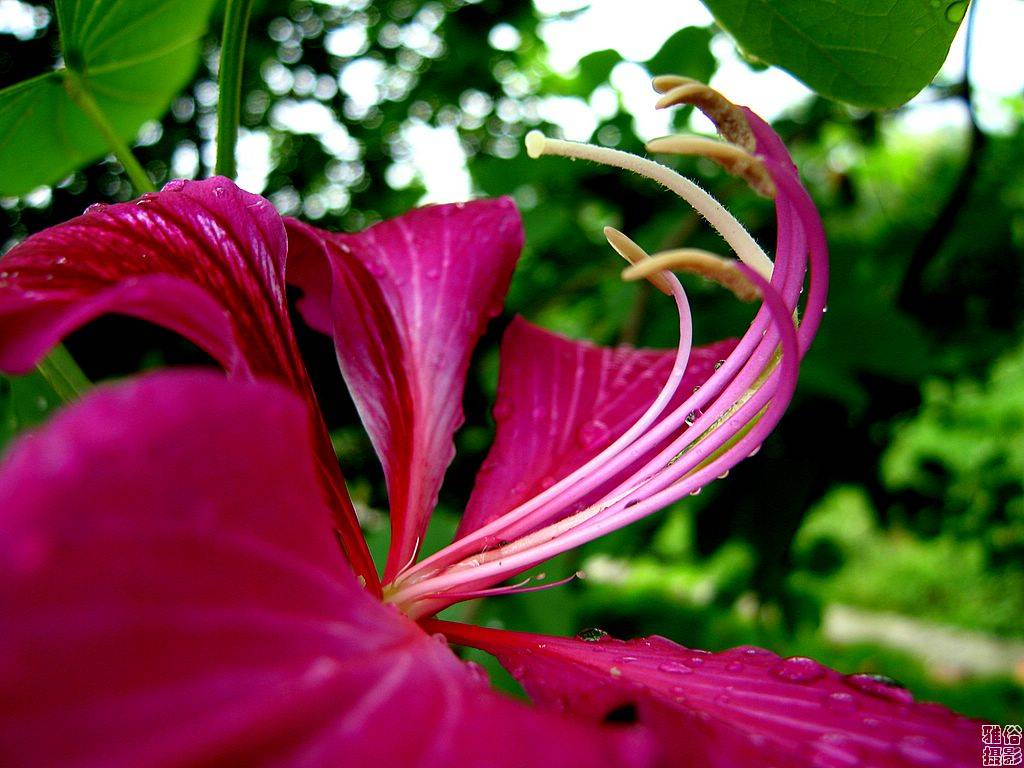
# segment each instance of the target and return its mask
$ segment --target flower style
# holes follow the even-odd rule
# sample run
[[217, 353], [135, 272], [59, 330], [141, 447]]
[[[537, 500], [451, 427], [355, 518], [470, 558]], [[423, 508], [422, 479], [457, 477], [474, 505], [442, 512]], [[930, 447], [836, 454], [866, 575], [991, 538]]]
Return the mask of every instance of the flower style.
[[[495, 419], [498, 431], [453, 543], [417, 563], [419, 545], [450, 459], [471, 350], [502, 303], [523, 238], [518, 213], [507, 199], [422, 208], [355, 234], [332, 234], [278, 216], [268, 202], [221, 179], [173, 183], [132, 203], [103, 207], [29, 238], [0, 260], [0, 370], [26, 372], [67, 333], [104, 312], [133, 315], [177, 331], [209, 353], [228, 374], [194, 370], [152, 374], [97, 390], [18, 442], [0, 468], [0, 759], [11, 765], [351, 765], [866, 766], [974, 765], [979, 725], [935, 705], [918, 703], [889, 680], [833, 672], [814, 661], [745, 647], [714, 654], [686, 649], [660, 637], [618, 642], [596, 632], [573, 638], [546, 637], [445, 622], [432, 617], [456, 601], [536, 587], [503, 583], [538, 563], [654, 512], [713, 481], [758, 448], [784, 412], [825, 305], [826, 247], [818, 216], [781, 141], [760, 118], [693, 80], [656, 78], [662, 106], [693, 103], [714, 118], [726, 141], [668, 136], [648, 150], [709, 155], [776, 202], [778, 239], [773, 262], [722, 206], [691, 182], [649, 159], [530, 134], [529, 154], [580, 157], [641, 173], [680, 195], [716, 227], [739, 260], [687, 249], [649, 256], [623, 233], [608, 229], [609, 242], [631, 262], [626, 278], [646, 278], [672, 297], [679, 311], [680, 341], [677, 351], [606, 349], [556, 336], [517, 317], [505, 334]], [[334, 338], [341, 370], [386, 473], [393, 534], [382, 581], [369, 557], [287, 320], [286, 283], [301, 289], [299, 312], [312, 327]], [[671, 269], [700, 273], [762, 304], [743, 338], [693, 349], [687, 297]], [[448, 642], [489, 650], [524, 685], [532, 705], [491, 691], [482, 669], [458, 660]]]

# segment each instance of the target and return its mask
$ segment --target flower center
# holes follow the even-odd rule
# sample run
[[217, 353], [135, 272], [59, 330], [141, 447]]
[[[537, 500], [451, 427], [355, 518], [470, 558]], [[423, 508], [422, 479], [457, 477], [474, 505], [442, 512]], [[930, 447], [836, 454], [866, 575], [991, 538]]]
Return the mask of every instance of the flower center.
[[[655, 88], [664, 93], [658, 107], [692, 103], [714, 119], [726, 141], [684, 136], [667, 137], [648, 143], [648, 150], [704, 155], [747, 181], [756, 192], [775, 199], [780, 221], [776, 260], [774, 264], [744, 228], [720, 203], [696, 184], [659, 163], [617, 150], [549, 138], [534, 130], [525, 139], [531, 158], [552, 155], [588, 160], [633, 172], [652, 180], [678, 195], [711, 224], [739, 259], [727, 259], [698, 249], [676, 249], [651, 256], [622, 232], [609, 227], [604, 231], [612, 247], [630, 263], [622, 275], [627, 280], [646, 278], [675, 301], [679, 316], [680, 340], [671, 373], [656, 399], [630, 428], [586, 463], [532, 498], [424, 560], [403, 570], [384, 590], [384, 598], [414, 618], [423, 618], [464, 599], [542, 588], [549, 585], [496, 585], [557, 555], [624, 526], [699, 490], [756, 450], [780, 418], [792, 395], [800, 357], [809, 339], [798, 337], [795, 319], [807, 272], [808, 239], [788, 197], [782, 195], [775, 176], [794, 172], [756, 154], [754, 134], [743, 111], [706, 86], [683, 78], [655, 78]], [[739, 344], [703, 385], [695, 389], [677, 408], [668, 408], [686, 372], [692, 341], [691, 317], [685, 291], [672, 270], [695, 273], [722, 284], [743, 300], [763, 299], [762, 306]], [[603, 487], [611, 487], [597, 501], [576, 512], [581, 500]], [[821, 290], [811, 290], [813, 301], [824, 304]], [[808, 300], [809, 317], [821, 311]]]

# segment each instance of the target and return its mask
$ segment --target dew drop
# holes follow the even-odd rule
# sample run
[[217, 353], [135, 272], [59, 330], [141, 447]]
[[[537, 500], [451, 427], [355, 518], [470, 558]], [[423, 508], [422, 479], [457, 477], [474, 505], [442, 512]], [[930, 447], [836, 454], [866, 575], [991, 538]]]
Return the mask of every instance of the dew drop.
[[579, 430], [578, 437], [579, 442], [584, 448], [589, 449], [595, 448], [607, 439], [609, 433], [607, 425], [599, 420], [595, 419], [588, 422]]
[[609, 669], [609, 673], [614, 677], [620, 677], [622, 673], [618, 667], [613, 666]]
[[830, 709], [838, 712], [847, 713], [855, 711], [857, 707], [857, 703], [854, 697], [850, 694], [843, 692], [836, 692], [830, 694], [826, 700], [826, 706]]
[[181, 190], [185, 186], [186, 182], [184, 179], [172, 179], [163, 186], [162, 191], [167, 192], [175, 192]]
[[696, 496], [700, 494], [702, 490], [702, 488], [697, 488], [690, 492], [691, 497], [692, 496]]
[[697, 668], [701, 667], [704, 663], [704, 659], [698, 656], [694, 656], [688, 658], [683, 661], [688, 666], [693, 668]]
[[579, 640], [592, 643], [601, 641], [609, 636], [607, 632], [598, 628], [586, 628], [577, 633], [576, 638]]
[[223, 186], [213, 186], [213, 195], [216, 197], [223, 197], [226, 191]]
[[925, 766], [939, 765], [944, 763], [944, 755], [923, 736], [911, 736], [903, 738], [898, 744], [896, 750], [899, 755], [914, 765]]
[[685, 422], [688, 426], [692, 426], [695, 422], [699, 416], [697, 409], [687, 414], [685, 418]]
[[63, 256], [58, 256], [55, 261], [57, 265], [62, 265], [67, 263], [67, 257]]
[[724, 359], [719, 359], [721, 360], [717, 360], [714, 364], [714, 370], [718, 370], [725, 364], [726, 360]]
[[825, 668], [815, 660], [805, 657], [791, 657], [781, 661], [770, 670], [770, 674], [779, 679], [797, 683], [809, 683], [817, 680], [824, 676]]
[[446, 647], [449, 645], [447, 637], [442, 633], [439, 632], [432, 635], [433, 639], [442, 645]]
[[968, 6], [968, 0], [956, 0], [946, 7], [945, 16], [948, 22], [955, 24], [962, 22], [966, 14]]
[[659, 670], [670, 674], [692, 674], [692, 670], [685, 664], [678, 662], [671, 661], [662, 663], [658, 667]]
[[94, 203], [90, 205], [85, 209], [85, 215], [99, 214], [103, 213], [109, 206], [103, 203]]
[[483, 666], [476, 662], [472, 661], [469, 661], [464, 664], [472, 680], [476, 683], [483, 685], [489, 684], [489, 676]]
[[902, 704], [909, 704], [913, 702], [912, 694], [893, 679], [881, 675], [857, 674], [845, 677], [844, 681], [847, 685], [856, 690], [874, 697]]

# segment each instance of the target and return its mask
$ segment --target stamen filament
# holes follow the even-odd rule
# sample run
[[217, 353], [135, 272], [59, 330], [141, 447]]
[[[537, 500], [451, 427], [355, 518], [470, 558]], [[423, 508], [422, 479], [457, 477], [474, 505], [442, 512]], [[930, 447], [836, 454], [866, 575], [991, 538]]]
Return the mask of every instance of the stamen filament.
[[714, 198], [691, 180], [656, 162], [618, 150], [570, 141], [549, 138], [539, 131], [531, 131], [526, 138], [528, 152], [533, 159], [545, 155], [554, 155], [587, 160], [627, 170], [655, 181], [676, 194], [688, 203], [709, 222], [730, 246], [739, 259], [766, 278], [770, 278], [773, 267], [772, 262], [739, 221]]
[[634, 262], [633, 266], [624, 269], [621, 276], [626, 280], [635, 280], [649, 277], [663, 270], [671, 270], [684, 271], [696, 274], [718, 283], [731, 291], [742, 301], [749, 302], [757, 298], [759, 294], [755, 287], [742, 274], [737, 268], [736, 262], [702, 249], [689, 248], [671, 250], [659, 253], [642, 261]]

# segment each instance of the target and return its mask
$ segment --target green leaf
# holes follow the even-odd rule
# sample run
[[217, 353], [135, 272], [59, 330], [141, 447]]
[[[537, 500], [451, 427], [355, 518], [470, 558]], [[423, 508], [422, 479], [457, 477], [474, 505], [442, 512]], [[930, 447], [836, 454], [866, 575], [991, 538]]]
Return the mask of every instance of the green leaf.
[[43, 376], [38, 371], [24, 376], [16, 377], [0, 376], [0, 451], [4, 450], [9, 442], [19, 433], [42, 422], [52, 410], [61, 404], [61, 398]]
[[647, 69], [653, 75], [677, 74], [706, 82], [710, 79], [716, 68], [716, 60], [709, 48], [713, 33], [708, 29], [700, 27], [686, 27], [676, 32], [668, 38], [657, 53], [646, 62]]
[[734, 37], [746, 54], [787, 70], [823, 96], [868, 108], [891, 108], [904, 104], [930, 82], [942, 64], [967, 9], [968, 0], [817, 0], [703, 0], [721, 26]]
[[144, 121], [161, 117], [176, 94], [189, 82], [199, 59], [200, 43], [216, 0], [69, 0], [57, 3], [64, 67], [0, 90], [0, 178], [0, 195], [21, 195], [42, 184], [52, 183], [112, 151], [111, 139], [81, 107], [82, 102], [92, 103], [118, 141], [131, 141]]

